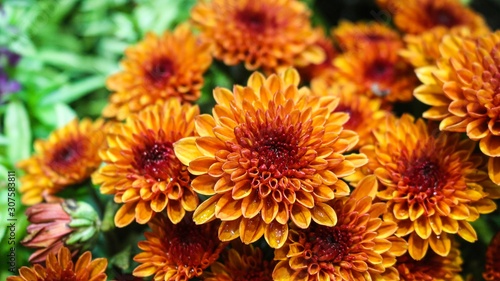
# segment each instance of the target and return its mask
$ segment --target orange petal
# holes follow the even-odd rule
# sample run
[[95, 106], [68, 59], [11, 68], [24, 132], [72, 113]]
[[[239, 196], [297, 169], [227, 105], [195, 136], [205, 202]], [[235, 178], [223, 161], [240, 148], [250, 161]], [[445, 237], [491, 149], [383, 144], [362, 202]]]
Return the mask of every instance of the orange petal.
[[191, 173], [194, 175], [198, 175], [207, 174], [211, 165], [215, 163], [216, 163], [216, 161], [214, 157], [207, 156], [203, 156], [195, 159], [190, 162], [189, 171]]
[[304, 207], [299, 204], [293, 204], [291, 210], [291, 218], [294, 223], [300, 228], [304, 229], [308, 227], [309, 227], [311, 220], [311, 212], [305, 207]]
[[429, 220], [427, 216], [420, 216], [414, 223], [414, 225], [416, 233], [423, 239], [426, 239], [431, 235], [432, 231], [431, 226]]
[[262, 209], [261, 214], [263, 221], [267, 224], [271, 223], [276, 217], [278, 213], [279, 208], [278, 203], [273, 200], [271, 196], [268, 196], [261, 201], [263, 201], [263, 205]]
[[431, 249], [436, 253], [441, 256], [446, 256], [449, 254], [451, 247], [451, 241], [449, 237], [446, 233], [442, 233], [441, 235], [431, 235], [429, 239], [428, 239]]
[[312, 219], [318, 224], [330, 227], [335, 226], [337, 223], [337, 217], [336, 213], [333, 208], [329, 205], [324, 203], [320, 203], [318, 201], [312, 209], [311, 212]]
[[242, 213], [245, 218], [251, 218], [255, 216], [260, 212], [263, 207], [263, 201], [259, 196], [258, 192], [256, 190], [253, 192], [248, 196], [242, 199], [241, 208]]
[[274, 221], [265, 227], [265, 234], [264, 232], [265, 239], [269, 246], [275, 249], [280, 248], [284, 245], [288, 237], [288, 224], [281, 224], [275, 221]]
[[152, 264], [154, 263], [143, 263], [136, 267], [133, 271], [133, 275], [137, 277], [146, 277], [155, 274], [158, 269], [158, 267], [154, 265]]
[[488, 161], [488, 173], [489, 177], [495, 184], [500, 185], [500, 157], [490, 157]]
[[233, 221], [223, 221], [219, 227], [218, 234], [220, 240], [223, 241], [230, 241], [235, 239], [239, 237], [240, 236], [239, 227], [240, 222], [241, 218]]
[[358, 200], [364, 197], [369, 197], [373, 199], [374, 199], [378, 189], [378, 183], [377, 178], [373, 175], [369, 175], [362, 179], [351, 194], [349, 198], [356, 199]]
[[202, 175], [195, 178], [194, 179], [191, 184], [193, 190], [202, 195], [211, 195], [215, 194], [215, 192], [214, 187], [217, 182], [219, 179], [213, 177], [209, 175]]
[[423, 239], [419, 237], [416, 233], [412, 233], [408, 241], [409, 246], [408, 251], [411, 257], [416, 260], [420, 260], [424, 257], [427, 252], [429, 244], [427, 239]]
[[189, 166], [189, 162], [199, 157], [204, 156], [198, 149], [196, 145], [196, 137], [186, 137], [179, 140], [173, 144], [174, 150], [176, 156], [184, 165]]
[[232, 193], [226, 193], [221, 197], [216, 204], [215, 209], [215, 216], [223, 221], [229, 221], [234, 220], [238, 218], [242, 215], [242, 200], [233, 200], [231, 194]]
[[193, 215], [193, 221], [197, 224], [202, 224], [214, 219], [215, 217], [215, 212], [216, 204], [219, 199], [222, 195], [214, 195], [203, 202], [198, 206]]
[[135, 218], [135, 211], [136, 203], [131, 203], [129, 204], [125, 204], [122, 206], [120, 208], [117, 212], [114, 219], [115, 225], [118, 227], [124, 227], [130, 224]]
[[140, 224], [144, 224], [148, 222], [149, 222], [153, 215], [153, 211], [150, 206], [150, 202], [144, 201], [138, 201], [135, 210], [136, 221]]
[[467, 123], [466, 132], [468, 137], [473, 140], [477, 141], [484, 138], [485, 137], [489, 134], [488, 123], [486, 119], [486, 118], [482, 119], [478, 119], [473, 121], [468, 124]]
[[439, 128], [441, 131], [446, 130], [446, 131], [459, 132], [465, 132], [466, 130], [467, 122], [468, 122], [466, 118], [464, 118], [456, 116], [450, 116], [443, 119], [440, 123]]
[[179, 223], [183, 218], [185, 215], [185, 211], [182, 207], [179, 201], [175, 200], [170, 200], [170, 201], [167, 207], [167, 215], [171, 222], [175, 224]]
[[491, 157], [493, 157], [500, 156], [500, 136], [495, 136], [490, 134], [486, 137], [480, 140], [480, 150], [485, 154]]
[[256, 216], [253, 218], [242, 218], [239, 225], [239, 229], [241, 241], [246, 244], [250, 244], [256, 241], [264, 235], [265, 225], [260, 216]]
[[169, 201], [166, 195], [162, 193], [159, 193], [154, 200], [151, 201], [150, 204], [151, 209], [155, 212], [159, 212], [163, 211]]
[[211, 115], [207, 114], [203, 114], [196, 117], [195, 118], [195, 124], [196, 132], [197, 132], [199, 136], [215, 136], [213, 132], [213, 128], [215, 127], [215, 123], [214, 119]]
[[197, 147], [201, 153], [205, 155], [205, 156], [214, 157], [217, 152], [221, 150], [225, 150], [226, 148], [225, 144], [217, 138], [215, 137], [200, 137], [196, 139], [196, 143]]
[[287, 281], [292, 280], [291, 277], [295, 271], [290, 268], [288, 264], [288, 260], [284, 260], [286, 261], [280, 261], [275, 267], [273, 271], [272, 276], [273, 280], [278, 281]]
[[95, 276], [105, 271], [108, 263], [106, 258], [96, 258], [98, 259], [94, 259], [90, 264], [88, 268], [91, 269], [90, 274], [90, 276]]
[[464, 239], [465, 240], [472, 243], [476, 241], [477, 239], [477, 235], [475, 231], [469, 222], [463, 221], [459, 221], [458, 235]]

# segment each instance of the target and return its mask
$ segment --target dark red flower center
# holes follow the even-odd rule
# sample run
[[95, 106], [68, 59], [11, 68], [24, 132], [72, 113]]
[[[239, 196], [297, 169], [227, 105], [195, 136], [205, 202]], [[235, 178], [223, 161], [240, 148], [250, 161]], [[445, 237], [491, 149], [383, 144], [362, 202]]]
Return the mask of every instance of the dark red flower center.
[[179, 223], [173, 226], [169, 229], [165, 240], [166, 254], [170, 264], [174, 264], [186, 267], [200, 267], [205, 268], [210, 265], [208, 258], [212, 259], [218, 244], [217, 232], [216, 228], [211, 227], [211, 225], [197, 226], [191, 221], [185, 218]]
[[54, 270], [54, 267], [51, 267], [47, 266], [47, 272], [46, 277], [42, 280], [45, 281], [80, 281], [77, 277], [75, 272], [74, 272], [72, 268], [66, 268], [59, 271], [60, 270]]
[[419, 193], [423, 192], [429, 195], [436, 195], [437, 192], [441, 190], [446, 183], [447, 178], [446, 174], [440, 166], [440, 164], [436, 160], [426, 157], [416, 159], [411, 162], [407, 163], [406, 169], [403, 173], [403, 178], [407, 183], [410, 188], [410, 192], [415, 193]]
[[249, 30], [256, 32], [262, 32], [266, 28], [268, 19], [266, 14], [264, 11], [251, 9], [252, 8], [248, 8], [237, 12], [236, 18], [239, 23], [243, 26]]
[[446, 7], [438, 7], [430, 6], [427, 8], [427, 12], [429, 16], [434, 22], [433, 21], [434, 26], [444, 26], [450, 28], [461, 24], [461, 21], [459, 17], [452, 12], [453, 11]]
[[84, 141], [78, 138], [73, 138], [68, 141], [55, 149], [49, 162], [48, 165], [52, 170], [56, 172], [61, 173], [65, 171], [70, 167], [79, 161], [83, 156], [85, 148]]
[[[308, 149], [301, 146], [299, 142], [304, 142], [303, 136], [309, 134], [302, 132], [302, 123], [285, 125], [282, 121], [277, 119], [272, 122], [266, 122], [263, 124], [258, 124], [254, 122], [250, 122], [241, 125], [235, 128], [235, 133], [236, 139], [241, 146], [252, 152], [250, 156], [260, 172], [270, 172], [274, 178], [293, 175], [300, 178], [296, 171], [308, 165], [308, 160], [304, 156]], [[311, 127], [305, 131], [312, 131]]]
[[174, 73], [174, 66], [171, 60], [167, 58], [162, 58], [154, 61], [153, 61], [149, 70], [147, 73], [150, 80], [156, 85], [163, 85]]
[[394, 64], [388, 61], [380, 60], [376, 60], [378, 61], [373, 62], [367, 70], [366, 74], [370, 81], [376, 82], [389, 81], [393, 79], [395, 70]]
[[233, 276], [232, 280], [235, 281], [272, 281], [272, 275], [271, 270], [265, 269], [256, 268], [252, 268], [243, 272], [241, 271], [233, 274], [232, 276]]
[[157, 141], [146, 144], [142, 149], [135, 149], [135, 162], [134, 167], [139, 170], [142, 175], [146, 176], [158, 181], [169, 180], [172, 176], [177, 174], [177, 171], [180, 167], [180, 163], [175, 156], [171, 142], [155, 142]]
[[315, 226], [308, 234], [308, 240], [311, 245], [310, 250], [318, 262], [339, 263], [347, 256], [352, 243], [351, 240], [351, 234], [344, 226], [336, 227]]

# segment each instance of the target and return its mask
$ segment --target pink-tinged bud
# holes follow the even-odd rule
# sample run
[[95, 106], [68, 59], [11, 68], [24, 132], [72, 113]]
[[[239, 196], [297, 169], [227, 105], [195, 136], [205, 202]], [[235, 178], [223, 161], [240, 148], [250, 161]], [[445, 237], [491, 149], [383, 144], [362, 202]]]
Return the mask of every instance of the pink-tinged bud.
[[60, 202], [48, 203], [40, 203], [29, 207], [26, 211], [26, 215], [30, 224], [27, 228], [27, 235], [21, 243], [28, 248], [33, 248], [37, 249], [29, 258], [30, 263], [40, 263], [45, 261], [48, 254], [51, 253], [56, 254], [61, 247], [65, 246], [69, 248], [74, 256], [79, 251], [89, 248], [99, 231], [100, 222], [97, 215], [91, 206], [83, 202], [77, 202], [73, 200], [65, 200]]

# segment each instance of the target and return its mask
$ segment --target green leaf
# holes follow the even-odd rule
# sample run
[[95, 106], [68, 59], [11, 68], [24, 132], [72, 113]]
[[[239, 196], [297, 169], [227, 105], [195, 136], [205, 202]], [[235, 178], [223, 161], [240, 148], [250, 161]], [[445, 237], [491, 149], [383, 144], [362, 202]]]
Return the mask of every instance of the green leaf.
[[65, 125], [77, 117], [76, 113], [74, 112], [72, 108], [67, 105], [63, 103], [58, 103], [45, 106], [40, 106], [34, 109], [33, 113], [36, 117], [38, 119], [44, 124], [49, 126], [53, 128], [59, 128]]
[[28, 114], [24, 105], [18, 101], [12, 101], [7, 107], [4, 123], [5, 130], [5, 134], [9, 142], [7, 152], [8, 158], [12, 164], [16, 164], [19, 160], [28, 158], [30, 156], [31, 148], [31, 139], [32, 139]]
[[78, 82], [66, 85], [48, 95], [41, 100], [40, 105], [47, 105], [57, 103], [69, 103], [79, 99], [90, 93], [95, 90], [104, 87], [105, 83], [105, 77], [101, 75], [97, 75], [82, 79]]

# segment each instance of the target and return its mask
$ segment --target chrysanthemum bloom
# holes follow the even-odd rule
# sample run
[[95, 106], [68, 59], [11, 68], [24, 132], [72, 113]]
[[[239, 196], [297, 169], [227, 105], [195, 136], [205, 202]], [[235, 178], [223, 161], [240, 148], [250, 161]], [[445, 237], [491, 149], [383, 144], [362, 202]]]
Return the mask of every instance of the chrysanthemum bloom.
[[307, 228], [312, 220], [321, 225], [332, 226], [336, 223], [336, 214], [325, 202], [339, 196], [347, 196], [351, 190], [340, 178], [354, 173], [355, 168], [367, 163], [365, 156], [357, 154], [343, 155], [358, 143], [357, 133], [342, 128], [349, 116], [344, 112], [332, 113], [338, 103], [338, 98], [313, 96], [308, 88], [298, 88], [299, 76], [296, 70], [290, 68], [280, 76], [272, 75], [266, 79], [262, 74], [256, 72], [249, 77], [248, 86], [235, 86], [233, 92], [219, 87], [214, 90], [214, 96], [217, 103], [213, 110], [213, 116], [201, 115], [195, 120], [198, 137], [185, 138], [174, 144], [175, 153], [184, 164], [189, 166], [189, 171], [197, 176], [192, 183], [193, 189], [200, 194], [212, 196], [195, 209], [194, 220], [198, 225], [216, 218], [222, 220], [218, 238], [227, 241], [240, 237], [245, 244], [249, 244], [264, 236], [270, 247], [277, 248], [284, 244], [288, 233], [289, 218], [302, 228]]
[[106, 258], [99, 258], [92, 260], [92, 254], [88, 251], [84, 253], [80, 256], [74, 265], [70, 251], [66, 248], [62, 247], [57, 254], [51, 253], [47, 256], [45, 268], [41, 264], [36, 264], [31, 268], [24, 266], [19, 269], [19, 276], [11, 276], [7, 277], [7, 281], [52, 281], [56, 280], [75, 281], [107, 281], [107, 276], [105, 272], [108, 263]]
[[201, 30], [203, 39], [213, 44], [213, 55], [227, 65], [235, 65], [243, 62], [248, 70], [262, 69], [267, 72], [276, 72], [291, 66], [302, 66], [311, 63], [319, 63], [324, 60], [324, 55], [320, 48], [314, 44], [321, 35], [313, 29], [309, 20], [310, 12], [305, 3], [295, 0], [267, 0], [263, 1], [243, 0], [215, 0], [211, 1], [201, 0], [192, 10], [191, 17], [194, 22]]
[[100, 222], [98, 215], [91, 206], [84, 202], [76, 202], [72, 200], [60, 200], [60, 202], [46, 203], [40, 203], [29, 207], [26, 211], [26, 215], [30, 224], [27, 228], [27, 235], [21, 242], [25, 247], [38, 249], [28, 258], [31, 263], [40, 263], [45, 261], [49, 253], [56, 254], [63, 246], [67, 247], [71, 250], [73, 255], [77, 255], [78, 251], [88, 249], [97, 237], [99, 232]]
[[341, 21], [338, 26], [332, 30], [332, 35], [337, 41], [340, 47], [343, 52], [349, 52], [351, 51], [364, 53], [367, 48], [377, 48], [381, 45], [394, 45], [394, 48], [401, 48], [403, 44], [401, 37], [395, 30], [384, 24], [377, 22], [359, 22], [355, 23], [347, 21]]
[[306, 81], [310, 81], [316, 78], [327, 76], [331, 76], [335, 69], [333, 62], [334, 58], [338, 55], [338, 52], [334, 46], [330, 38], [326, 38], [323, 34], [314, 44], [322, 49], [325, 55], [324, 59], [321, 62], [308, 64], [305, 66], [297, 68], [302, 80]]
[[478, 30], [473, 33], [468, 27], [461, 27], [447, 28], [442, 26], [438, 26], [427, 31], [421, 33], [417, 35], [413, 34], [409, 34], [404, 37], [405, 44], [405, 48], [398, 53], [403, 57], [415, 68], [432, 65], [434, 65], [441, 56], [439, 48], [441, 42], [445, 35], [455, 35], [463, 37], [469, 37], [483, 35], [489, 33], [482, 30]]
[[500, 232], [498, 232], [493, 238], [490, 242], [486, 254], [486, 262], [485, 269], [483, 273], [483, 278], [487, 281], [493, 281], [500, 280], [500, 261], [498, 258], [500, 255]]
[[157, 213], [166, 209], [169, 219], [174, 223], [181, 221], [187, 211], [193, 211], [199, 203], [198, 196], [190, 186], [191, 182], [191, 177], [186, 167], [175, 156], [172, 145], [176, 141], [184, 137], [193, 136], [194, 126], [194, 117], [199, 114], [198, 106], [180, 102], [178, 99], [172, 98], [165, 102], [161, 102], [127, 118], [126, 122], [117, 124], [110, 131], [107, 137], [107, 147], [99, 152], [106, 165], [100, 168], [93, 176], [93, 183], [100, 185], [100, 191], [105, 194], [114, 194], [114, 201], [122, 205], [115, 215], [115, 224], [119, 227], [128, 226], [134, 219], [141, 224], [145, 224]]
[[381, 183], [377, 197], [387, 204], [388, 211], [383, 219], [397, 222], [398, 228], [396, 235], [407, 238], [409, 245], [409, 254], [418, 261], [424, 257], [429, 247], [442, 257], [449, 254], [451, 246], [450, 234], [457, 234], [467, 241], [473, 242], [477, 239], [476, 232], [469, 223], [478, 219], [480, 214], [489, 213], [496, 209], [496, 205], [489, 197], [489, 191], [493, 185], [483, 182], [488, 180], [487, 173], [481, 169], [484, 162], [483, 155], [472, 155], [476, 143], [468, 139], [460, 140], [460, 134], [446, 133], [431, 134], [422, 118], [415, 122], [412, 116], [405, 114], [399, 119], [390, 116], [379, 130], [374, 131], [375, 144], [362, 147], [360, 151], [368, 156], [369, 162], [365, 167], [376, 175]]
[[425, 281], [429, 280], [438, 281], [462, 281], [463, 279], [460, 274], [462, 270], [463, 261], [456, 243], [452, 243], [452, 247], [448, 255], [444, 256], [440, 256], [432, 251], [428, 251], [424, 258], [418, 261], [414, 259], [408, 254], [402, 256], [397, 258], [396, 267], [400, 276], [400, 280], [405, 281]]
[[437, 66], [424, 67], [416, 70], [418, 76], [424, 85], [419, 86], [414, 92], [415, 97], [424, 103], [433, 106], [422, 115], [428, 119], [441, 121], [439, 129], [447, 131], [465, 132], [470, 139], [480, 141], [479, 147], [483, 153], [490, 157], [488, 165], [489, 176], [495, 183], [500, 184], [500, 135], [498, 111], [500, 87], [498, 81], [500, 74], [498, 67], [500, 60], [499, 50], [500, 42], [500, 31], [475, 39], [450, 36], [444, 38], [440, 47], [442, 58], [438, 61]]
[[26, 174], [20, 178], [21, 184], [20, 191], [22, 194], [21, 202], [26, 205], [32, 205], [41, 202], [45, 196], [49, 196], [55, 194], [68, 186], [80, 183], [89, 178], [92, 172], [96, 170], [101, 163], [100, 157], [98, 155], [98, 150], [102, 148], [105, 143], [104, 123], [101, 118], [93, 123], [90, 119], [84, 119], [79, 122], [75, 119], [63, 127], [58, 129], [51, 133], [47, 140], [37, 140], [34, 145], [35, 154], [30, 158], [23, 160], [18, 163], [18, 167], [26, 171]]
[[405, 33], [414, 34], [418, 34], [438, 26], [442, 26], [448, 28], [460, 26], [467, 26], [473, 31], [481, 29], [485, 30], [489, 29], [486, 23], [482, 17], [469, 8], [465, 6], [458, 0], [410, 0], [406, 1], [389, 1], [394, 7], [393, 11], [394, 15], [394, 23], [399, 29]]
[[330, 86], [322, 79], [314, 79], [311, 84], [311, 88], [314, 93], [321, 96], [324, 95], [328, 95], [340, 98], [339, 105], [335, 108], [334, 112], [345, 112], [349, 114], [349, 120], [343, 125], [344, 129], [355, 131], [359, 136], [359, 141], [354, 147], [354, 149], [359, 149], [360, 147], [374, 142], [374, 135], [370, 132], [386, 120], [383, 118], [391, 112], [381, 109], [381, 101], [377, 99], [370, 99], [357, 91], [357, 85], [350, 83], [336, 83]]
[[182, 221], [177, 224], [173, 224], [165, 215], [159, 214], [150, 221], [149, 225], [152, 231], [145, 233], [146, 241], [139, 242], [138, 247], [143, 251], [134, 257], [134, 261], [141, 264], [133, 270], [133, 275], [139, 277], [146, 277], [154, 274], [153, 280], [158, 281], [184, 281], [202, 275], [203, 271], [217, 260], [220, 253], [227, 244], [219, 240], [217, 233], [218, 223], [214, 221], [208, 223], [200, 226], [194, 224], [190, 215], [185, 217]]
[[106, 84], [108, 89], [113, 91], [109, 103], [103, 111], [103, 116], [123, 120], [131, 113], [135, 113], [160, 100], [165, 100], [174, 96], [182, 101], [195, 102], [200, 96], [204, 80], [203, 75], [210, 65], [212, 61], [209, 44], [201, 41], [191, 32], [187, 23], [179, 26], [172, 32], [166, 31], [163, 35], [159, 36], [149, 32], [143, 41], [134, 46], [128, 48], [125, 52], [126, 57], [122, 62], [123, 71], [109, 77]]
[[399, 280], [397, 271], [394, 267], [397, 257], [402, 255], [406, 252], [407, 244], [405, 240], [394, 235], [398, 225], [391, 221], [382, 221], [381, 216], [386, 210], [385, 204], [371, 202], [375, 197], [378, 185], [377, 180], [374, 176], [366, 176], [359, 184], [349, 197], [335, 199], [333, 205], [338, 217], [337, 225], [330, 227], [314, 224], [306, 229], [292, 228], [285, 246], [275, 251], [275, 259], [280, 260], [273, 273], [273, 279], [277, 281], [284, 280], [316, 280], [320, 281], [335, 280]]
[[244, 280], [267, 281], [272, 281], [272, 272], [276, 263], [275, 261], [266, 260], [261, 249], [252, 245], [242, 245], [239, 243], [235, 246], [236, 243], [232, 243], [233, 247], [221, 253], [222, 258], [222, 262], [216, 262], [212, 264], [210, 268], [211, 272], [205, 273], [203, 280], [208, 281], [233, 281]]
[[360, 52], [348, 52], [336, 57], [334, 64], [338, 71], [334, 73], [336, 83], [353, 83], [358, 85], [358, 91], [371, 98], [381, 99], [384, 105], [387, 106], [395, 102], [407, 102], [413, 99], [412, 92], [418, 81], [411, 66], [405, 60], [398, 56], [399, 47], [390, 44], [388, 45], [381, 45], [377, 48], [367, 48]]

